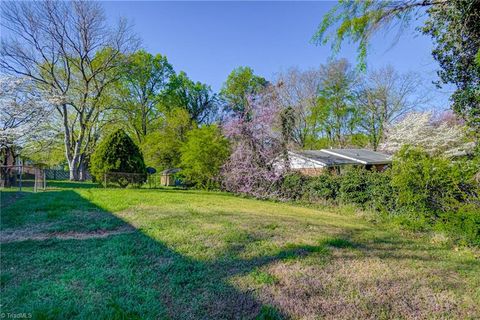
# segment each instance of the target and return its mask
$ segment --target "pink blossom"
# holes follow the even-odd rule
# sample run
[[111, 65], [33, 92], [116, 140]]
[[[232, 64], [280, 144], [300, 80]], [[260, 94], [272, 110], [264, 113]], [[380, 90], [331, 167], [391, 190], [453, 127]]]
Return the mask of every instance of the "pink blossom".
[[224, 189], [232, 192], [243, 193], [257, 197], [263, 198], [274, 195], [275, 185], [281, 179], [282, 175], [273, 165], [275, 159], [281, 154], [281, 136], [279, 128], [279, 109], [268, 96], [264, 95], [256, 99], [250, 99], [246, 110], [242, 113], [231, 116], [223, 125], [224, 134], [233, 141], [233, 151], [222, 171]]

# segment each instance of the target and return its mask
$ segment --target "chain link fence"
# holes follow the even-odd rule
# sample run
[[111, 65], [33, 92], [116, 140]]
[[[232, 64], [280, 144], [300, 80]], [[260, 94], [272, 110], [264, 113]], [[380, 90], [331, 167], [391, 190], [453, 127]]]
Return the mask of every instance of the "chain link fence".
[[109, 172], [104, 174], [102, 183], [105, 188], [110, 187], [119, 187], [124, 188], [128, 187], [139, 188], [147, 181], [147, 173], [135, 173], [113, 172]]
[[[60, 169], [44, 169], [46, 178], [48, 180], [58, 180], [60, 181], [65, 180], [69, 180], [70, 176], [70, 175], [69, 171], [64, 170]], [[84, 176], [85, 180], [92, 180], [92, 178], [91, 174], [87, 171]]]
[[46, 189], [46, 182], [45, 171], [38, 167], [33, 166], [13, 165], [7, 166], [0, 166], [0, 188], [5, 189], [9, 189], [21, 191], [24, 190], [32, 190], [32, 188], [34, 192]]

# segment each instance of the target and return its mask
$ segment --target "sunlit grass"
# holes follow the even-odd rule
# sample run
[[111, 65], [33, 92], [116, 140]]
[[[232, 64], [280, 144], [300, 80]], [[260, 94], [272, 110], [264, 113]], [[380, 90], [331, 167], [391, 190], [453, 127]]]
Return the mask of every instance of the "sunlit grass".
[[[2, 233], [18, 237], [17, 241], [1, 244], [1, 312], [30, 312], [37, 317], [56, 318], [209, 318], [323, 318], [475, 318], [480, 313], [480, 264], [473, 251], [465, 250], [456, 251], [444, 243], [431, 243], [428, 237], [416, 236], [369, 222], [353, 213], [339, 212], [332, 208], [320, 210], [293, 205], [240, 198], [225, 193], [163, 189], [149, 190], [86, 188], [71, 188], [68, 184], [51, 191], [24, 195], [2, 209], [1, 222]], [[119, 233], [101, 238], [88, 238], [89, 234], [122, 230], [126, 225], [133, 226], [136, 232]], [[48, 235], [51, 239], [27, 240], [36, 234]], [[79, 239], [61, 240], [66, 233]]]

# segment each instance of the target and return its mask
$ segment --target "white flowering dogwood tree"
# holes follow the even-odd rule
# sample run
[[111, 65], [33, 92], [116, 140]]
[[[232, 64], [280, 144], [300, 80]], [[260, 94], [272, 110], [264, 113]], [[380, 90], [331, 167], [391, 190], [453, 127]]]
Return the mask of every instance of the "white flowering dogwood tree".
[[39, 138], [43, 130], [46, 117], [51, 113], [52, 107], [55, 102], [55, 97], [44, 98], [41, 93], [37, 90], [31, 80], [24, 77], [2, 76], [0, 79], [0, 147], [2, 155], [2, 163], [7, 165], [7, 157], [15, 158], [18, 154], [19, 149], [25, 145], [31, 139]]
[[437, 117], [431, 112], [410, 112], [403, 119], [388, 127], [385, 142], [381, 145], [381, 149], [392, 154], [396, 152], [405, 145], [410, 145], [423, 148], [427, 152], [433, 155], [459, 156], [467, 154], [473, 151], [475, 144], [467, 137], [467, 127], [451, 113], [445, 113]]

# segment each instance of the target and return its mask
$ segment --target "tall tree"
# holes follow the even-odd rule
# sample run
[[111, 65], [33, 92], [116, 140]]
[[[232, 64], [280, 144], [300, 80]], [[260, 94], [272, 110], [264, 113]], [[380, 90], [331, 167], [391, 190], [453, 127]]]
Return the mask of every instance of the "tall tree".
[[175, 168], [180, 164], [181, 151], [180, 153], [181, 146], [185, 143], [187, 133], [191, 130], [194, 125], [191, 120], [189, 113], [183, 108], [175, 108], [166, 112], [165, 116], [160, 119], [159, 127], [154, 130], [147, 135], [141, 147], [146, 161], [147, 165], [152, 166], [159, 170]]
[[245, 193], [260, 197], [266, 197], [275, 192], [275, 185], [282, 176], [282, 169], [275, 166], [276, 161], [283, 152], [282, 136], [279, 131], [280, 123], [279, 114], [279, 107], [269, 95], [262, 94], [255, 99], [249, 99], [243, 114], [236, 113], [231, 115], [223, 125], [223, 129], [226, 136], [232, 143], [232, 152], [222, 171], [223, 185], [228, 191]]
[[322, 79], [317, 102], [314, 112], [319, 118], [321, 128], [329, 142], [329, 146], [338, 146], [342, 147], [346, 146], [347, 141], [346, 136], [352, 135], [357, 127], [359, 120], [359, 114], [355, 104], [355, 100], [354, 89], [358, 80], [357, 74], [346, 60], [342, 59], [343, 60], [333, 61], [328, 64], [321, 67], [320, 74]]
[[433, 57], [439, 62], [441, 70], [437, 71], [442, 83], [455, 85], [456, 89], [451, 98], [453, 102], [453, 110], [465, 119], [479, 138], [480, 128], [480, 66], [475, 62], [480, 49], [480, 0], [453, 0], [447, 1], [443, 0], [369, 1], [352, 1], [346, 0], [340, 2], [328, 13], [324, 17], [312, 40], [320, 45], [330, 43], [335, 52], [339, 50], [343, 42], [347, 39], [352, 41], [358, 45], [358, 55], [361, 68], [365, 68], [368, 45], [374, 35], [380, 30], [385, 30], [396, 28], [401, 33], [412, 19], [427, 13], [428, 17], [424, 26], [422, 32], [431, 36], [434, 42]]
[[153, 123], [162, 115], [162, 109], [161, 104], [168, 88], [169, 81], [174, 72], [166, 57], [159, 54], [153, 55], [141, 49], [127, 57], [127, 62], [122, 68], [116, 92], [116, 103], [120, 112], [116, 114], [124, 118], [126, 124], [136, 136], [138, 143], [142, 143], [145, 137], [149, 132]]
[[188, 78], [184, 72], [181, 72], [177, 75], [173, 75], [170, 80], [168, 92], [165, 103], [168, 108], [184, 108], [190, 116], [190, 120], [198, 124], [207, 124], [213, 122], [217, 116], [218, 102], [217, 95], [212, 92], [210, 86], [199, 82], [195, 82]]
[[65, 153], [70, 171], [70, 180], [81, 180], [85, 161], [92, 139], [92, 131], [105, 106], [104, 96], [110, 85], [118, 79], [118, 72], [123, 56], [136, 48], [138, 41], [132, 34], [126, 22], [122, 19], [115, 28], [109, 27], [103, 10], [98, 2], [90, 1], [47, 1], [29, 2], [2, 2], [0, 25], [9, 32], [2, 34], [0, 50], [0, 67], [7, 72], [24, 76], [36, 82], [37, 86], [49, 94], [61, 97], [56, 105], [56, 109], [62, 120], [64, 137]]
[[222, 97], [226, 102], [226, 110], [241, 114], [247, 109], [250, 98], [260, 93], [267, 85], [267, 81], [263, 78], [254, 74], [253, 68], [247, 67], [238, 67], [231, 72], [223, 86], [220, 93]]
[[294, 119], [291, 130], [292, 140], [301, 148], [305, 148], [310, 137], [316, 134], [317, 128], [312, 113], [317, 103], [320, 88], [322, 81], [321, 75], [319, 69], [311, 69], [303, 71], [296, 68], [290, 68], [287, 72], [279, 74], [275, 88], [277, 92], [278, 102], [290, 115]]
[[360, 89], [357, 93], [356, 102], [358, 105], [361, 116], [360, 125], [368, 136], [371, 147], [376, 151], [383, 138], [386, 127], [401, 116], [422, 104], [423, 100], [420, 95], [420, 79], [414, 74], [399, 74], [390, 66], [372, 71], [361, 81]]
[[476, 57], [480, 52], [480, 1], [451, 0], [442, 5], [433, 6], [428, 9], [428, 18], [423, 29], [424, 33], [430, 35], [434, 43], [433, 56], [441, 68], [438, 73], [442, 83], [455, 85], [456, 89], [452, 96], [453, 110], [465, 120], [469, 126], [473, 128], [477, 134], [477, 139], [480, 139], [480, 64], [475, 63]]
[[220, 180], [219, 174], [222, 167], [229, 155], [229, 143], [216, 125], [206, 125], [195, 129], [187, 133], [187, 138], [185, 143], [181, 148], [181, 161], [180, 165], [182, 169], [182, 173], [189, 181], [194, 183], [199, 187], [208, 189], [213, 188], [218, 188]]

